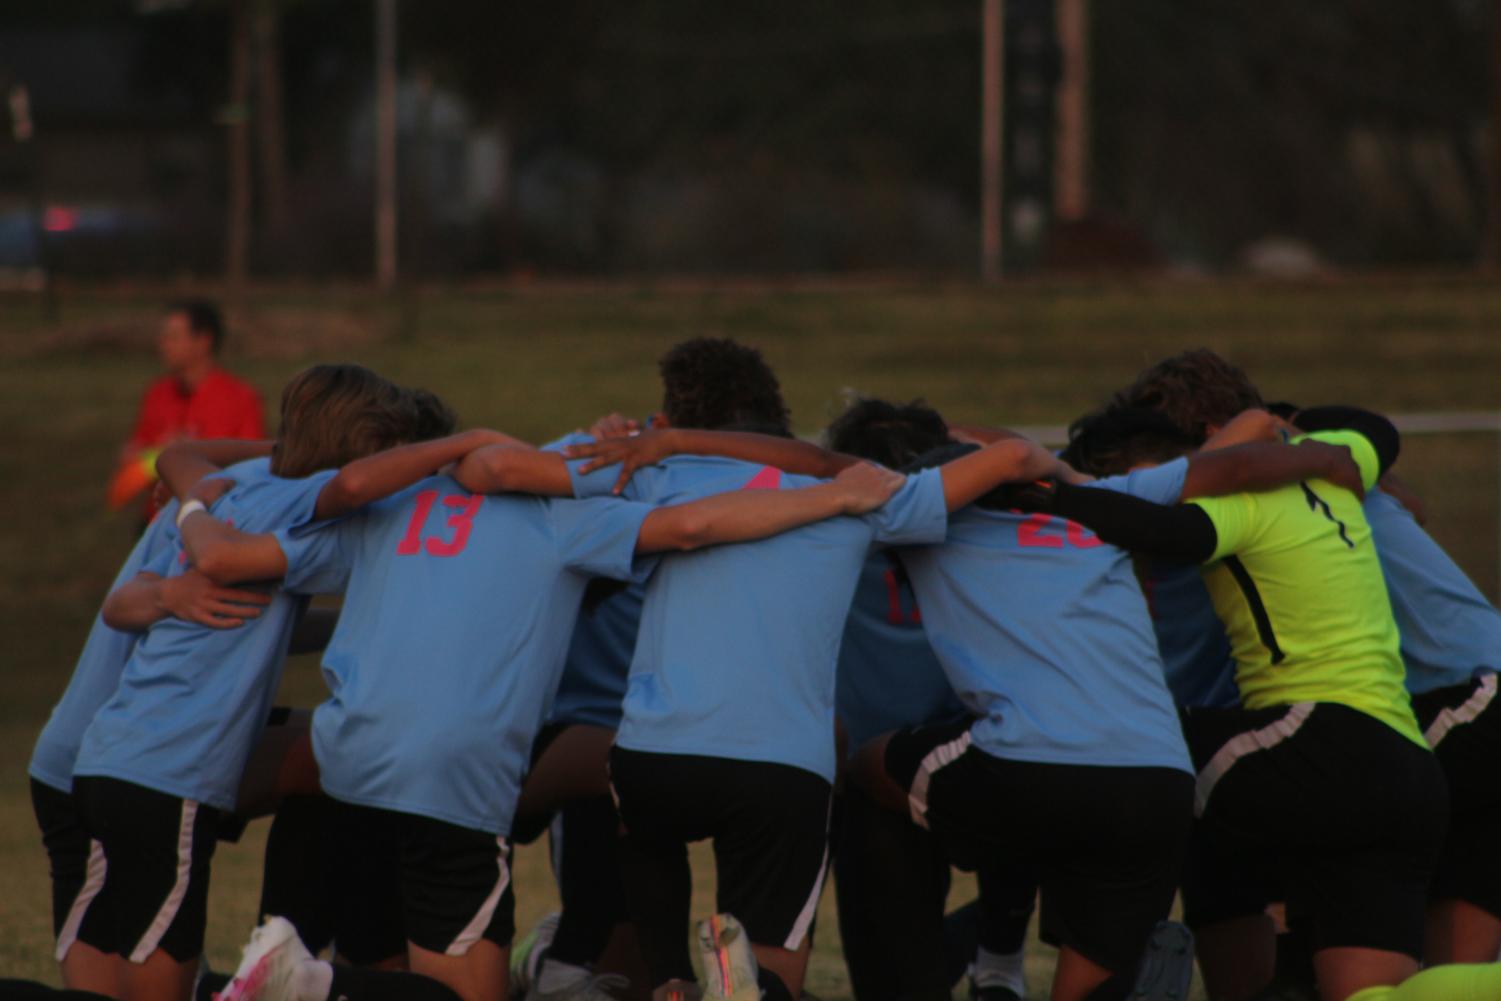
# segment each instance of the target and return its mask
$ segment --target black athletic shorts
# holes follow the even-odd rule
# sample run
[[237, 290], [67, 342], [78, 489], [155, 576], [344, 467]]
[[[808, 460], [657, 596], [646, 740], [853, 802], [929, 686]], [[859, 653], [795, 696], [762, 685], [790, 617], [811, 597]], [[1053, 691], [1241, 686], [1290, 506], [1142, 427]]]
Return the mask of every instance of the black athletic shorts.
[[651, 842], [685, 843], [713, 838], [717, 875], [717, 911], [735, 915], [753, 943], [794, 950], [800, 947], [811, 925], [827, 872], [831, 785], [819, 775], [791, 765], [705, 756], [651, 753], [616, 746], [610, 752], [611, 788], [628, 838]]
[[53, 928], [57, 946], [56, 959], [61, 962], [76, 937], [77, 926], [103, 879], [103, 852], [89, 839], [73, 795], [31, 778], [30, 788], [34, 812], [48, 857], [52, 889]]
[[1171, 768], [1083, 766], [997, 759], [970, 745], [969, 720], [954, 723], [896, 731], [887, 745], [884, 762], [887, 773], [908, 792], [913, 821], [934, 831], [958, 867], [972, 871], [989, 862], [1024, 863], [1034, 867], [1041, 895], [1040, 931], [1048, 942], [1068, 946], [1114, 973], [1134, 972], [1154, 926], [1167, 917], [1173, 902], [1191, 822], [1192, 776]]
[[511, 848], [505, 837], [422, 816], [346, 803], [342, 822], [370, 829], [380, 837], [393, 837], [398, 856], [402, 918], [407, 938], [422, 949], [460, 957], [482, 938], [507, 948], [514, 937], [514, 896], [510, 870]]
[[142, 963], [159, 947], [177, 962], [195, 961], [202, 954], [210, 864], [216, 843], [218, 809], [127, 782], [98, 776], [76, 776], [73, 794], [90, 837], [102, 847], [103, 873], [97, 893], [87, 904], [77, 930], [77, 939], [101, 951]]
[[1498, 677], [1489, 673], [1473, 684], [1441, 689], [1413, 696], [1413, 707], [1448, 781], [1450, 797], [1449, 831], [1432, 885], [1432, 899], [1460, 899], [1501, 918], [1501, 699], [1497, 699]]
[[393, 956], [405, 956], [406, 942], [399, 881], [400, 857], [393, 824], [376, 822], [362, 809], [324, 795], [310, 796], [287, 796], [279, 807], [268, 834], [260, 910], [261, 917], [280, 916], [291, 920], [304, 944], [315, 954], [332, 945], [338, 956], [357, 966], [369, 966]]
[[1337, 703], [1302, 703], [1261, 709], [1189, 710], [1183, 721], [1197, 773], [1195, 857], [1184, 884], [1185, 918], [1194, 928], [1262, 911], [1270, 900], [1285, 899], [1289, 915], [1315, 951], [1332, 947], [1365, 947], [1421, 957], [1428, 887], [1443, 843], [1449, 807], [1444, 775], [1433, 754], [1373, 717]]

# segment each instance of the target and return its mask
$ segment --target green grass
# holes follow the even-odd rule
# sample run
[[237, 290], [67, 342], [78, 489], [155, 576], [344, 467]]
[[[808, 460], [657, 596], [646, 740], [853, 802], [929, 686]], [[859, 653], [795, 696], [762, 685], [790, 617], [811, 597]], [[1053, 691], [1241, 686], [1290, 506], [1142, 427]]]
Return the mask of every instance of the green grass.
[[[847, 390], [904, 398], [923, 396], [957, 420], [1025, 424], [1067, 422], [1159, 356], [1191, 346], [1210, 345], [1246, 366], [1270, 398], [1364, 403], [1393, 412], [1501, 407], [1501, 287], [1475, 279], [1379, 278], [1305, 285], [1246, 283], [1063, 283], [1014, 285], [991, 291], [939, 285], [431, 287], [394, 305], [362, 288], [295, 286], [256, 291], [234, 315], [230, 363], [274, 401], [283, 380], [313, 361], [359, 360], [400, 381], [425, 385], [447, 396], [464, 419], [538, 439], [578, 426], [606, 409], [643, 415], [658, 403], [654, 360], [670, 343], [697, 334], [729, 335], [760, 346], [779, 372], [799, 429], [814, 432], [836, 413]], [[58, 323], [45, 323], [34, 300], [0, 299], [0, 513], [6, 526], [0, 546], [8, 581], [0, 587], [0, 633], [6, 649], [0, 732], [0, 974], [52, 980], [46, 865], [30, 814], [24, 771], [34, 735], [66, 682], [90, 619], [130, 542], [130, 518], [103, 512], [103, 489], [141, 389], [156, 370], [149, 345], [160, 305], [181, 289], [66, 291]], [[1405, 447], [1401, 469], [1429, 502], [1432, 532], [1490, 594], [1497, 585], [1497, 440], [1479, 434], [1412, 438]], [[229, 967], [253, 917], [263, 823], [238, 846], [224, 846], [215, 866], [209, 952], [216, 967]], [[846, 997], [830, 900], [825, 898], [809, 989], [831, 998]], [[524, 848], [516, 866], [521, 926], [553, 905], [544, 854]], [[314, 662], [300, 659], [288, 671], [282, 698], [307, 706], [321, 698]], [[700, 913], [708, 907], [709, 866], [700, 863]], [[1042, 988], [1050, 959], [1039, 949], [1032, 981]]]

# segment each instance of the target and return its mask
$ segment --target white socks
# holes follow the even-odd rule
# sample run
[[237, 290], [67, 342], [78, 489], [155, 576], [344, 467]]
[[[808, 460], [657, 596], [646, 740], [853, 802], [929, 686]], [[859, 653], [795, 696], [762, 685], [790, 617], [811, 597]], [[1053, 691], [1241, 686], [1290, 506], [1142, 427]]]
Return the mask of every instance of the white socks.
[[294, 997], [301, 1001], [329, 1001], [332, 989], [333, 969], [330, 963], [322, 960], [308, 959], [300, 963], [290, 985]]
[[999, 954], [978, 946], [975, 959], [969, 970], [970, 978], [977, 989], [987, 987], [1000, 987], [1010, 989], [1020, 997], [1026, 998], [1024, 970], [1025, 949], [1009, 954]]
[[535, 992], [544, 995], [559, 992], [587, 980], [591, 973], [586, 967], [565, 963], [549, 957], [544, 959], [535, 983]]

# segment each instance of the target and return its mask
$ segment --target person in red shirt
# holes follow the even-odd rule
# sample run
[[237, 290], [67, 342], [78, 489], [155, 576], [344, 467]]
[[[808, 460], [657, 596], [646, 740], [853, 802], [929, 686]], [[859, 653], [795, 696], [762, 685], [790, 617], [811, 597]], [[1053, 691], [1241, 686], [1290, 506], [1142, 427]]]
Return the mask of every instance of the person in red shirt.
[[[218, 357], [223, 338], [223, 323], [218, 309], [207, 301], [189, 301], [171, 305], [164, 319], [157, 346], [165, 371], [145, 392], [132, 433], [122, 449], [120, 466], [110, 486], [109, 499], [112, 508], [120, 509], [156, 481], [155, 460], [162, 447], [177, 439], [265, 438], [263, 404], [256, 390], [218, 365]], [[148, 490], [143, 513], [147, 522], [155, 514], [156, 506]]]

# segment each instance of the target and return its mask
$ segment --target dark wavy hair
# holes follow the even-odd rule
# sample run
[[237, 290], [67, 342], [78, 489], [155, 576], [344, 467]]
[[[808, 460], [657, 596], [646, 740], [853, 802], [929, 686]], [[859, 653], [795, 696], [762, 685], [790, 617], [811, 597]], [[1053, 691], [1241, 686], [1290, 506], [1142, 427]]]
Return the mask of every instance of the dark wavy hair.
[[902, 405], [875, 398], [862, 398], [855, 402], [828, 426], [826, 435], [830, 449], [871, 460], [892, 469], [899, 469], [930, 450], [950, 441], [948, 426], [940, 414], [920, 399]]
[[1062, 454], [1063, 459], [1076, 469], [1094, 476], [1109, 476], [1126, 472], [1138, 464], [1165, 462], [1191, 451], [1200, 443], [1164, 413], [1140, 407], [1108, 407], [1077, 419], [1069, 427], [1069, 444]]
[[1261, 395], [1244, 371], [1210, 349], [1200, 348], [1183, 352], [1160, 361], [1142, 372], [1131, 385], [1115, 394], [1107, 408], [1126, 407], [1145, 408], [1163, 413], [1179, 428], [1201, 443], [1208, 437], [1208, 427], [1222, 425], [1244, 410], [1264, 406]]
[[696, 338], [677, 344], [663, 355], [658, 363], [664, 391], [662, 409], [670, 426], [714, 430], [744, 430], [790, 437], [790, 414], [782, 396], [777, 378], [758, 350], [723, 338]]

